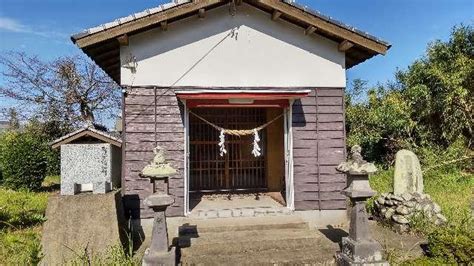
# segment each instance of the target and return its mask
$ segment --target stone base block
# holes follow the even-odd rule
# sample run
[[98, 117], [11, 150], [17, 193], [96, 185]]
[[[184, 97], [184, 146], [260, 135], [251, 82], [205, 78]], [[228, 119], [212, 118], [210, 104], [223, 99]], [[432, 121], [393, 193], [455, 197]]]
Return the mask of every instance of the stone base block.
[[49, 197], [46, 212], [46, 221], [43, 226], [43, 230], [41, 243], [44, 256], [40, 265], [69, 265], [71, 261], [77, 259], [78, 254], [83, 255], [85, 251], [88, 256], [98, 255], [104, 252], [107, 252], [109, 247], [123, 245], [127, 246], [127, 227], [122, 206], [122, 199], [120, 190], [110, 193], [97, 195], [93, 194], [82, 194], [70, 196], [58, 196], [54, 195]]
[[340, 252], [338, 252], [335, 257], [337, 265], [344, 266], [389, 266], [390, 264], [386, 261], [365, 262], [357, 262], [352, 259], [348, 256]]
[[110, 182], [104, 181], [100, 181], [102, 182], [95, 182], [93, 185], [93, 194], [104, 194], [110, 191], [111, 191], [111, 186]]
[[176, 265], [176, 256], [175, 247], [172, 247], [170, 251], [168, 252], [151, 252], [150, 249], [147, 249], [143, 258], [142, 265], [143, 266], [149, 266], [162, 265], [167, 266]]
[[348, 237], [342, 238], [342, 252], [336, 255], [336, 259], [339, 265], [388, 265], [388, 262], [383, 260], [382, 252], [382, 248], [380, 244], [374, 240], [370, 240], [356, 241]]

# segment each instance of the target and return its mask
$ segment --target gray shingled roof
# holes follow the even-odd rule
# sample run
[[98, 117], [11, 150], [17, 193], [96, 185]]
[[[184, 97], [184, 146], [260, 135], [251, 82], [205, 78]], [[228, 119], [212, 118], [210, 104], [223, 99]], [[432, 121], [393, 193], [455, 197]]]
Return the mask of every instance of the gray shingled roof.
[[63, 136], [57, 139], [50, 143], [51, 146], [55, 146], [54, 145], [72, 137], [80, 133], [85, 131], [89, 131], [95, 133], [104, 137], [104, 138], [112, 140], [117, 142], [122, 143], [122, 142], [121, 138], [112, 133], [107, 132], [100, 130], [98, 130], [90, 126], [87, 125], [82, 128], [70, 133]]
[[126, 23], [140, 18], [164, 11], [183, 4], [188, 3], [193, 1], [190, 0], [174, 0], [174, 1], [160, 5], [156, 7], [144, 10], [145, 11], [138, 12], [125, 17], [119, 18], [113, 21], [94, 27], [85, 30], [79, 33], [72, 35], [73, 40], [79, 39], [98, 32], [103, 31]]
[[360, 30], [354, 27], [344, 23], [329, 16], [327, 16], [314, 9], [312, 9], [306, 6], [296, 3], [296, 1], [288, 0], [282, 0], [282, 1], [303, 11], [327, 21], [339, 26], [340, 27], [344, 28], [361, 35], [367, 38], [383, 44], [388, 46], [392, 46], [389, 43], [366, 32]]
[[[153, 8], [147, 9], [143, 11], [129, 15], [101, 25], [87, 29], [79, 33], [72, 35], [70, 39], [75, 40], [80, 39], [98, 32], [104, 31], [111, 28], [118, 26], [137, 19], [167, 10], [180, 5], [192, 2], [192, 0], [173, 0], [172, 2], [166, 3]], [[361, 35], [376, 42], [383, 44], [390, 47], [391, 45], [387, 42], [376, 37], [366, 32], [361, 31], [356, 28], [341, 22], [330, 17], [322, 14], [318, 11], [299, 4], [295, 1], [289, 0], [281, 0], [281, 1], [297, 8], [312, 15], [336, 25]]]

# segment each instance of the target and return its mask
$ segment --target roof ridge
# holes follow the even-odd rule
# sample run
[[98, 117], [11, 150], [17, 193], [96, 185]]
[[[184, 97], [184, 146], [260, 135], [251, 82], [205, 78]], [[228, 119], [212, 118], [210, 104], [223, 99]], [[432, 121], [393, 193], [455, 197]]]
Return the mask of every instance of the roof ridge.
[[[99, 32], [124, 24], [128, 22], [132, 21], [161, 12], [168, 10], [177, 6], [193, 2], [193, 0], [172, 0], [171, 2], [165, 3], [155, 7], [149, 8], [139, 12], [133, 13], [127, 16], [118, 18], [110, 22], [101, 24], [97, 26], [86, 29], [81, 32], [72, 35], [71, 38], [74, 41], [93, 34]], [[390, 47], [390, 43], [379, 38], [367, 32], [362, 31], [357, 28], [342, 22], [329, 16], [323, 14], [319, 11], [304, 5], [298, 4], [296, 0], [281, 0], [279, 1], [289, 5], [334, 24], [340, 27], [356, 33], [362, 36]]]

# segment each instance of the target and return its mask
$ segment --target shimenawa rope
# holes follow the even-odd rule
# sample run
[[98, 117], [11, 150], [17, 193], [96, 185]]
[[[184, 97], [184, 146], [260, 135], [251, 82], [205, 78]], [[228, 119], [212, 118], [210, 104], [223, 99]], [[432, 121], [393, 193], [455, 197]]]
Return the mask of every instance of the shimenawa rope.
[[193, 115], [197, 118], [201, 120], [217, 130], [220, 131], [219, 142], [218, 144], [220, 152], [220, 157], [224, 156], [227, 152], [225, 148], [225, 134], [239, 136], [254, 135], [253, 148], [252, 153], [255, 157], [259, 157], [261, 154], [261, 149], [258, 144], [260, 139], [258, 132], [262, 130], [283, 116], [283, 114], [278, 116], [266, 123], [258, 127], [251, 129], [245, 129], [241, 130], [233, 129], [226, 129], [221, 127], [190, 111], [189, 113]]

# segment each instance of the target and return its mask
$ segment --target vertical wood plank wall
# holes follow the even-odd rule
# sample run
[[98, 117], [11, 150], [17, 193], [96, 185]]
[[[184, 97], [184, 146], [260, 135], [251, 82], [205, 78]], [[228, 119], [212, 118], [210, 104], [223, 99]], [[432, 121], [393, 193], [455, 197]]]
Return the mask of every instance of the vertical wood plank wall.
[[295, 101], [293, 108], [293, 119], [292, 123], [293, 133], [294, 188], [295, 210], [317, 210], [346, 209], [345, 197], [339, 192], [346, 187], [346, 176], [335, 171], [336, 166], [345, 159], [344, 100], [344, 90], [333, 88], [319, 88], [312, 91], [308, 97]]
[[[127, 89], [127, 95], [124, 100], [124, 134], [125, 148], [123, 166], [124, 173], [122, 186], [126, 210], [135, 218], [151, 218], [154, 213], [142, 204], [142, 200], [152, 193], [153, 188], [148, 179], [140, 178], [137, 174], [154, 158], [153, 149], [157, 144], [167, 150], [166, 156], [171, 165], [177, 169], [178, 174], [169, 179], [169, 192], [175, 199], [175, 203], [168, 208], [167, 215], [172, 216], [182, 216], [184, 212], [184, 109], [176, 97], [173, 89], [156, 88], [156, 97], [154, 87], [135, 87]], [[346, 207], [345, 199], [339, 192], [345, 187], [346, 181], [345, 176], [336, 172], [335, 167], [344, 160], [345, 144], [344, 124], [343, 89], [321, 89], [312, 90], [309, 97], [296, 101], [293, 106], [293, 135], [295, 206], [296, 210], [342, 209]]]
[[[172, 89], [156, 88], [156, 107], [155, 103], [155, 87], [139, 88], [127, 88], [127, 95], [125, 99], [125, 130], [125, 158], [124, 162], [125, 182], [123, 187], [125, 207], [134, 218], [151, 218], [153, 213], [149, 208], [143, 205], [142, 200], [154, 192], [149, 180], [139, 177], [139, 173], [154, 157], [153, 149], [157, 145], [167, 150], [165, 155], [169, 163], [179, 172], [169, 179], [169, 193], [174, 197], [175, 201], [167, 210], [168, 216], [182, 216], [184, 212], [184, 110]], [[155, 132], [155, 111], [156, 113], [156, 135]]]

